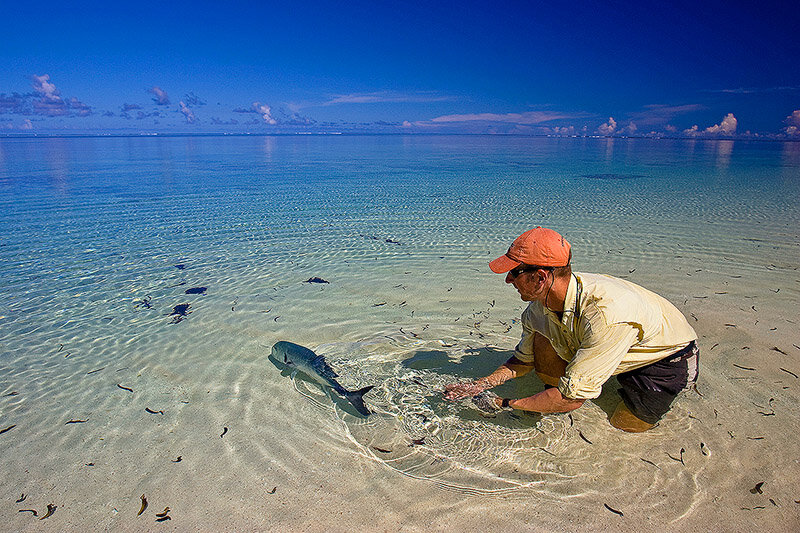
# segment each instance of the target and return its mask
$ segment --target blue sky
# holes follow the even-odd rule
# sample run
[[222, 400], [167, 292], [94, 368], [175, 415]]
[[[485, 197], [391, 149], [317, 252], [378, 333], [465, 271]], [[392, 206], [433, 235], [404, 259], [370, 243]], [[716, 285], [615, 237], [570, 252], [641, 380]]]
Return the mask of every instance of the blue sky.
[[479, 133], [726, 136], [800, 139], [800, 8], [798, 2], [669, 1], [542, 2], [526, 1], [393, 2], [350, 0], [346, 2], [194, 2], [2, 2], [0, 33], [0, 133], [41, 132], [342, 132]]

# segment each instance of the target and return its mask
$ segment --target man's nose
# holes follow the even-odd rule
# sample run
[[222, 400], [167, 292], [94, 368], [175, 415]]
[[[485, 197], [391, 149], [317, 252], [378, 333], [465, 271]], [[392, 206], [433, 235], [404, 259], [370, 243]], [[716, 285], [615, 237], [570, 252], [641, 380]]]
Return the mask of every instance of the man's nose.
[[505, 280], [506, 283], [511, 284], [513, 283], [514, 277], [511, 272], [508, 272], [506, 277]]

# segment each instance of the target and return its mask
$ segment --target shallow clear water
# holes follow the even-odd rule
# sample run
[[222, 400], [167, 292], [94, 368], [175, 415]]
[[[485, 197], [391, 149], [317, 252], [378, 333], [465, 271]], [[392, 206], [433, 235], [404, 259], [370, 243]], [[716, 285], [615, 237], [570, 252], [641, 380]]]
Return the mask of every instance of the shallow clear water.
[[[157, 483], [203, 484], [202, 464], [173, 481], [164, 480], [158, 462], [193, 449], [244, 484], [260, 482], [259, 464], [272, 476], [287, 479], [314, 450], [378, 465], [387, 472], [466, 494], [536, 495], [553, 501], [578, 495], [589, 498], [609, 488], [626, 495], [631, 484], [651, 490], [638, 505], [681, 519], [712, 498], [710, 489], [726, 484], [726, 468], [700, 453], [697, 443], [741, 461], [738, 450], [760, 444], [761, 425], [774, 422], [758, 412], [776, 404], [795, 416], [793, 374], [800, 374], [796, 311], [800, 257], [800, 143], [447, 136], [228, 137], [0, 139], [0, 429], [16, 426], [1, 436], [0, 485], [9, 495], [48, 478], [52, 493], [66, 497], [75, 474], [110, 509]], [[449, 381], [485, 374], [506, 359], [517, 340], [522, 302], [487, 266], [519, 233], [536, 225], [552, 226], [572, 242], [575, 270], [619, 275], [660, 292], [693, 318], [707, 365], [697, 394], [686, 394], [657, 429], [635, 439], [612, 430], [606, 418], [618, 399], [611, 384], [602, 397], [569, 416], [506, 415], [486, 420], [466, 404], [442, 403], [437, 392]], [[366, 402], [378, 413], [365, 421], [352, 415], [346, 404], [267, 361], [270, 346], [282, 338], [308, 346], [327, 356], [349, 389], [376, 383]], [[503, 394], [523, 396], [541, 389], [534, 377], [504, 386]], [[750, 409], [760, 431], [736, 427], [736, 410]], [[131, 460], [123, 476], [137, 488], [127, 489], [115, 477], [119, 455]], [[775, 456], [757, 467], [769, 472], [782, 462]], [[694, 468], [673, 459], [685, 447]], [[767, 373], [754, 375], [730, 366], [731, 362]], [[173, 314], [179, 304], [189, 304], [186, 317]], [[238, 433], [243, 441], [216, 451]], [[217, 439], [197, 445], [197, 432]], [[205, 294], [185, 294], [191, 287], [207, 287]], [[372, 481], [362, 478], [354, 487], [368, 490]], [[330, 283], [304, 283], [315, 276]], [[665, 503], [660, 493], [678, 494]]]

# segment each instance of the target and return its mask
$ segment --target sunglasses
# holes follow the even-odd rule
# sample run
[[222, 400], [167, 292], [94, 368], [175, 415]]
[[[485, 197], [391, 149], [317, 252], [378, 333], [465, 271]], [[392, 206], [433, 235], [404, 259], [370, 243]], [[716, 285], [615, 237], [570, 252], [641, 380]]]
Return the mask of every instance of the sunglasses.
[[513, 269], [508, 272], [512, 279], [526, 272], [531, 272], [539, 270], [545, 270], [549, 272], [553, 272], [553, 268], [549, 267], [543, 267], [527, 265], [522, 265]]

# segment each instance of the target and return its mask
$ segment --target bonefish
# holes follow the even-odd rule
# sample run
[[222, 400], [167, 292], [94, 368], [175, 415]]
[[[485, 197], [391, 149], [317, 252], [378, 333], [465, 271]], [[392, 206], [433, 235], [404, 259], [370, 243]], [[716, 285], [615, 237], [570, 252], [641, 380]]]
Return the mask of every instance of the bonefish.
[[331, 388], [351, 403], [361, 415], [367, 416], [371, 413], [364, 403], [363, 396], [375, 386], [368, 386], [356, 391], [348, 391], [335, 380], [339, 376], [328, 364], [324, 357], [303, 346], [286, 341], [278, 341], [272, 348], [271, 356], [276, 359], [302, 372], [321, 384]]

